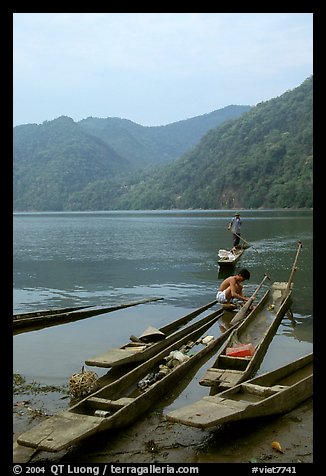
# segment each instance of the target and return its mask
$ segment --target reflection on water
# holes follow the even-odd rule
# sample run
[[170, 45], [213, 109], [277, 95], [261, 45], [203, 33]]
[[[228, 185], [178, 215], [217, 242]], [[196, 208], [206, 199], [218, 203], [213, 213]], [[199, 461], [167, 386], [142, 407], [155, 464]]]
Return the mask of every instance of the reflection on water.
[[291, 322], [284, 319], [280, 328], [279, 332], [286, 336], [292, 337], [299, 342], [303, 341], [313, 343], [313, 337], [312, 328], [313, 324], [312, 319], [312, 315], [303, 316], [297, 315], [299, 314], [294, 313], [295, 325], [293, 326]]
[[[16, 313], [42, 309], [86, 305], [110, 305], [152, 297], [163, 297], [162, 301], [145, 304], [88, 319], [15, 336], [13, 364], [15, 371], [39, 382], [65, 383], [72, 373], [80, 371], [85, 359], [127, 342], [131, 334], [137, 335], [150, 325], [159, 327], [213, 300], [221, 280], [217, 263], [217, 250], [232, 247], [232, 236], [227, 229], [227, 224], [234, 211], [208, 211], [61, 213], [14, 213], [14, 309]], [[251, 271], [251, 280], [245, 283], [244, 293], [251, 296], [266, 272], [273, 281], [288, 281], [299, 240], [303, 243], [294, 279], [293, 298], [293, 310], [297, 325], [293, 327], [289, 320], [284, 320], [270, 346], [260, 370], [267, 370], [303, 354], [312, 348], [312, 240], [312, 211], [242, 210], [242, 235], [251, 245], [242, 256], [235, 271], [244, 266]], [[210, 363], [206, 363], [198, 372], [173, 405], [193, 401], [209, 392], [197, 383]], [[215, 323], [214, 331], [217, 336], [227, 323]]]

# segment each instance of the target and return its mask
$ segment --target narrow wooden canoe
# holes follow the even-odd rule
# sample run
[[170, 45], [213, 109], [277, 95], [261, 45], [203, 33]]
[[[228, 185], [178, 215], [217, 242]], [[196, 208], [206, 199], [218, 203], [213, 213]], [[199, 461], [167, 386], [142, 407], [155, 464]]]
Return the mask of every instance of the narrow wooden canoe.
[[43, 310], [28, 312], [16, 314], [13, 315], [13, 321], [23, 320], [25, 319], [42, 317], [70, 312], [88, 308], [92, 306], [80, 306], [78, 307], [73, 307], [59, 308]]
[[[166, 336], [163, 340], [148, 342], [142, 342], [140, 338], [137, 339], [138, 342], [130, 342], [119, 348], [109, 349], [102, 354], [85, 360], [85, 365], [108, 368], [135, 363], [142, 362], [159, 352], [172, 343], [199, 327], [203, 324], [211, 319], [211, 314], [189, 327], [184, 327], [178, 331], [178, 329], [213, 306], [218, 301], [214, 300], [176, 320], [165, 326], [161, 327], [158, 331]], [[219, 309], [218, 315], [222, 315], [225, 309]]]
[[[180, 382], [182, 378], [188, 374], [194, 366], [203, 364], [219, 347], [238, 323], [234, 324], [228, 331], [206, 344], [201, 343], [200, 337], [215, 323], [220, 316], [220, 312], [215, 310], [215, 318], [198, 329], [194, 330], [181, 339], [175, 342], [154, 356], [122, 376], [118, 379], [85, 398], [75, 405], [49, 418], [33, 428], [19, 436], [17, 442], [20, 445], [26, 446], [49, 452], [56, 452], [75, 444], [96, 433], [107, 430], [125, 427], [131, 424]], [[192, 347], [192, 353], [199, 345], [203, 347], [176, 366], [158, 380], [144, 389], [139, 388], [140, 383], [147, 379], [149, 375], [156, 374], [161, 368], [159, 366], [167, 362], [165, 358], [169, 356], [171, 352], [182, 348], [187, 343], [190, 347], [190, 342], [197, 344]]]
[[244, 252], [249, 246], [245, 245], [244, 245], [239, 248], [228, 250], [227, 249], [228, 253], [223, 257], [219, 256], [218, 263], [219, 267], [222, 272], [225, 268], [227, 269], [235, 267], [236, 263], [237, 263]]
[[117, 305], [103, 306], [88, 306], [72, 308], [68, 308], [44, 311], [35, 311], [37, 312], [18, 314], [13, 316], [13, 330], [20, 332], [24, 331], [25, 332], [43, 328], [46, 327], [72, 322], [110, 312], [144, 303], [155, 301], [164, 299], [163, 298], [149, 298], [137, 301], [133, 301]]
[[[228, 340], [222, 347], [213, 366], [208, 369], [200, 383], [202, 385], [211, 387], [210, 395], [212, 395], [232, 387], [252, 377], [259, 367], [267, 350], [270, 343], [276, 332], [282, 319], [286, 313], [292, 315], [290, 308], [292, 300], [292, 287], [294, 274], [297, 269], [297, 261], [303, 244], [299, 241], [296, 253], [288, 282], [275, 282], [262, 298], [253, 310], [237, 329], [229, 336]], [[235, 348], [243, 345], [251, 346], [251, 348], [239, 350], [237, 352]], [[237, 322], [240, 312], [233, 319], [231, 323]]]
[[228, 422], [279, 414], [288, 412], [313, 395], [313, 352], [283, 366], [237, 385], [214, 396], [206, 396], [194, 403], [168, 413], [166, 420], [203, 429], [212, 428]]
[[[261, 299], [247, 317], [241, 322], [239, 327], [232, 332], [227, 341], [223, 344], [213, 365], [208, 369], [199, 383], [202, 385], [212, 387], [211, 395], [229, 388], [250, 378], [258, 369], [261, 363], [270, 343], [276, 332], [282, 319], [289, 308], [292, 294], [291, 289], [282, 301], [284, 291], [287, 287], [287, 282], [274, 282], [269, 290], [266, 291]], [[251, 344], [254, 351], [253, 355], [241, 356], [237, 356], [235, 347]], [[235, 315], [234, 321], [238, 319]], [[232, 356], [232, 349], [235, 350]]]

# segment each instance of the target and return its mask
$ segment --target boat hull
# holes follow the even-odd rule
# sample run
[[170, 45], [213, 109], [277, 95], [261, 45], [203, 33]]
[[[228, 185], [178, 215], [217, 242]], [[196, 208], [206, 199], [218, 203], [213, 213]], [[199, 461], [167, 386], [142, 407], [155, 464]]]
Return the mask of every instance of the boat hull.
[[229, 258], [229, 256], [224, 257], [218, 259], [219, 271], [220, 272], [226, 271], [228, 270], [232, 270], [243, 254], [245, 250], [250, 247], [247, 245], [242, 246], [242, 247], [232, 251], [230, 249], [229, 253], [233, 256], [231, 256], [232, 259]]
[[[181, 338], [204, 323], [209, 321], [211, 317], [211, 314], [190, 326], [177, 330], [182, 326], [208, 309], [218, 302], [215, 300], [173, 322], [159, 329], [159, 331], [165, 334], [166, 336], [163, 340], [150, 344], [146, 344], [142, 342], [136, 343], [130, 343], [126, 344], [120, 348], [114, 349], [109, 349], [102, 354], [85, 360], [85, 365], [106, 368], [114, 367], [142, 362], [159, 352], [169, 345]], [[223, 308], [218, 310], [218, 314], [221, 316], [225, 311]]]
[[207, 396], [199, 401], [168, 413], [165, 418], [170, 421], [202, 429], [213, 428], [224, 423], [286, 413], [313, 395], [313, 353], [308, 355], [275, 370], [237, 385], [214, 396]]
[[102, 306], [88, 306], [72, 308], [67, 308], [29, 313], [14, 315], [13, 318], [13, 328], [14, 334], [31, 331], [71, 322], [96, 316], [101, 314], [108, 313], [136, 305], [163, 299], [164, 298], [150, 298], [142, 300], [130, 302], [118, 305]]
[[230, 268], [234, 268], [237, 262], [238, 262], [245, 250], [243, 248], [236, 253], [234, 255], [234, 259], [230, 260], [231, 259], [219, 259], [218, 262], [219, 267], [223, 269], [225, 268], [229, 269]]
[[[177, 341], [147, 361], [140, 365], [112, 383], [95, 392], [67, 410], [53, 416], [27, 432], [19, 436], [17, 441], [19, 445], [31, 447], [41, 451], [55, 452], [77, 443], [98, 432], [115, 428], [122, 428], [131, 424], [146, 411], [180, 383], [181, 379], [187, 375], [195, 365], [201, 365], [206, 358], [210, 358], [238, 324], [237, 323], [223, 334], [213, 340], [187, 360], [176, 367], [169, 373], [149, 387], [145, 392], [134, 396], [135, 389], [131, 390], [140, 380], [160, 364], [164, 358], [172, 351], [178, 349], [184, 343], [184, 339]], [[188, 334], [187, 339], [193, 341], [203, 335], [219, 317], [217, 313], [215, 320]], [[104, 417], [94, 415], [103, 411], [108, 412], [108, 416]]]
[[[279, 326], [291, 303], [291, 291], [287, 293], [286, 298], [281, 302], [282, 297], [288, 283], [275, 282], [271, 287], [263, 296], [254, 309], [240, 325], [230, 336], [221, 348], [216, 360], [212, 366], [208, 369], [199, 383], [202, 385], [211, 387], [211, 395], [232, 387], [237, 384], [242, 382], [253, 376], [258, 369]], [[255, 349], [254, 354], [243, 357], [239, 357], [227, 355], [227, 350], [240, 344], [251, 344]]]

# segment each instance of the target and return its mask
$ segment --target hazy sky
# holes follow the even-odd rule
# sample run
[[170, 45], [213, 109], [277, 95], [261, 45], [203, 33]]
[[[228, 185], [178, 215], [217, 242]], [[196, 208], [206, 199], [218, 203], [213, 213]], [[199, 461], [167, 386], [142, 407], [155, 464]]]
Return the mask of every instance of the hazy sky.
[[15, 13], [13, 20], [14, 126], [27, 123], [39, 123], [65, 115], [76, 121], [89, 117], [118, 117], [128, 119], [145, 126], [162, 125], [208, 113], [232, 104], [251, 105], [276, 97], [298, 86], [313, 73], [313, 13]]

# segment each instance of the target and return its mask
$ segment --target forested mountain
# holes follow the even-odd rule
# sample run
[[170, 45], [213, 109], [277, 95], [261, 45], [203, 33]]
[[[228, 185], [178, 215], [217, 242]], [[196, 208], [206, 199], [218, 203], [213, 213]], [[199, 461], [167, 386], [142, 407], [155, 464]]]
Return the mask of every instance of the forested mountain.
[[211, 129], [215, 128], [222, 123], [230, 119], [234, 119], [239, 117], [244, 113], [250, 110], [250, 106], [231, 105], [224, 108], [199, 116], [189, 119], [162, 126], [148, 127], [144, 127], [129, 120], [117, 118], [109, 118], [103, 119], [90, 117], [79, 122], [85, 131], [101, 139], [111, 147], [120, 155], [128, 160], [137, 168], [144, 167], [148, 165], [168, 163], [177, 158], [197, 144], [202, 137]]
[[[77, 123], [65, 117], [39, 125], [17, 126], [14, 130], [14, 210], [84, 210], [201, 208], [206, 209], [245, 208], [312, 207], [313, 129], [312, 105], [313, 101], [313, 78], [311, 77], [296, 88], [268, 101], [260, 103], [237, 118], [228, 120], [215, 127], [210, 126], [213, 113], [161, 127], [145, 128], [129, 121], [115, 118], [111, 120], [89, 118]], [[193, 143], [195, 137], [202, 137], [198, 144]], [[184, 147], [187, 152], [178, 157]], [[202, 134], [206, 126], [210, 132]]]
[[87, 134], [71, 119], [64, 116], [49, 122], [45, 122], [41, 125], [35, 124], [16, 126], [13, 131], [14, 153], [13, 171], [14, 175], [14, 210], [61, 210], [65, 202], [74, 191], [82, 189], [86, 185], [103, 177], [113, 177], [129, 169], [128, 161], [119, 156], [114, 150], [97, 138]]
[[[63, 116], [51, 121], [46, 121], [40, 125], [32, 124], [16, 126], [13, 133], [14, 157], [13, 161], [14, 181], [14, 210], [61, 210], [66, 208], [70, 197], [75, 192], [82, 192], [86, 186], [90, 186], [100, 179], [111, 181], [116, 188], [116, 178], [126, 173], [150, 165], [172, 161], [194, 145], [210, 129], [231, 118], [237, 117], [249, 110], [251, 106], [229, 106], [220, 110], [190, 119], [159, 127], [144, 127], [125, 119], [113, 118], [102, 119], [89, 118], [76, 123], [70, 118]], [[97, 206], [106, 207], [110, 198], [110, 190], [103, 189], [103, 197], [97, 192]]]
[[67, 205], [67, 209], [166, 209], [177, 208], [181, 209], [194, 208], [212, 209], [235, 208], [276, 208], [283, 207], [304, 208], [313, 207], [313, 79], [312, 76], [296, 88], [278, 97], [259, 104], [238, 119], [223, 124], [207, 133], [195, 148], [170, 164], [155, 171], [135, 175], [131, 178], [120, 183], [114, 183], [104, 180], [88, 185], [84, 191], [71, 195]]

